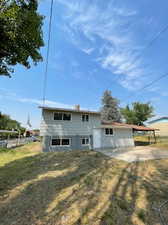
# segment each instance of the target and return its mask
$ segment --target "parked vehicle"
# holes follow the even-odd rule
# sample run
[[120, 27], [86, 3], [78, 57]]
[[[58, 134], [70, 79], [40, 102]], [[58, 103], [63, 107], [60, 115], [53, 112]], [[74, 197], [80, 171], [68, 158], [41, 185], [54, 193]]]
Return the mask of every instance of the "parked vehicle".
[[33, 142], [39, 142], [40, 140], [38, 137], [32, 136], [31, 139]]
[[0, 140], [0, 148], [7, 148], [7, 141], [5, 140]]

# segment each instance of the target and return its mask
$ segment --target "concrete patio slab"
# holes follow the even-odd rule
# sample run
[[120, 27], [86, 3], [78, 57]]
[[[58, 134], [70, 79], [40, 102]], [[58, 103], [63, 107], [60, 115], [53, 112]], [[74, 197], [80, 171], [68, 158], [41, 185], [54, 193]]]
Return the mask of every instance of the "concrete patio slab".
[[104, 154], [113, 158], [120, 159], [118, 160], [123, 160], [128, 162], [132, 162], [150, 160], [161, 159], [168, 158], [168, 149], [166, 150], [164, 150], [157, 148], [145, 146], [137, 146], [139, 147], [130, 148], [129, 150], [129, 148], [125, 150], [123, 149], [111, 149], [101, 150], [100, 152]]

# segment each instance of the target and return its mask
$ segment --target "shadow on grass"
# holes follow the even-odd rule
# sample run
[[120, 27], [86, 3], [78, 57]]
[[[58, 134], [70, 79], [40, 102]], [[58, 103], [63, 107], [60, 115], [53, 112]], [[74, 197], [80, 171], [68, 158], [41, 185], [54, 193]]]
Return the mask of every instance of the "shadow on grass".
[[[6, 175], [9, 180], [4, 186], [0, 193], [7, 193], [10, 195], [0, 201], [0, 224], [5, 225], [18, 224], [25, 225], [29, 224], [38, 225], [102, 225], [130, 225], [139, 224], [152, 225], [161, 224], [158, 213], [152, 209], [165, 201], [168, 195], [168, 163], [158, 160], [146, 162], [127, 163], [117, 160], [109, 158], [99, 153], [86, 151], [82, 152], [49, 153], [32, 156], [17, 160], [8, 164], [0, 169], [1, 182], [6, 182]], [[29, 181], [20, 191], [14, 191], [16, 186], [21, 186]], [[167, 215], [165, 207], [162, 214]], [[152, 168], [154, 168], [154, 172], [152, 174]]]
[[146, 141], [135, 141], [134, 144], [135, 142], [135, 146], [147, 146], [151, 144], [150, 142]]
[[146, 194], [147, 200], [147, 211], [146, 220], [147, 224], [153, 225], [158, 224], [163, 225], [167, 225], [168, 223], [168, 206], [167, 202], [161, 209], [160, 206], [163, 205], [167, 200], [168, 202], [168, 160], [166, 159], [162, 159], [164, 160], [159, 160], [151, 161], [155, 169], [155, 171], [149, 179], [145, 179], [142, 184], [142, 185], [146, 190], [147, 196]]
[[134, 212], [136, 204], [137, 196], [138, 193], [137, 182], [139, 163], [137, 162], [132, 164], [127, 164], [127, 165], [122, 171], [116, 184], [114, 189], [111, 191], [110, 204], [107, 211], [104, 214], [101, 220], [101, 225], [111, 224], [112, 225], [120, 225], [124, 224], [125, 225], [130, 225], [134, 224], [132, 221], [132, 216]]
[[[37, 176], [46, 172], [46, 171], [55, 170], [56, 168], [55, 163], [60, 162], [61, 156], [60, 154], [56, 159], [56, 155], [52, 154], [53, 155], [47, 154], [49, 155], [43, 154], [37, 154], [39, 155], [25, 157], [23, 158], [12, 161], [2, 167], [0, 167], [0, 195], [3, 194], [16, 186], [20, 185], [22, 183], [30, 180], [37, 177]], [[59, 169], [64, 169], [67, 165], [63, 164], [59, 166]]]
[[[85, 186], [91, 186], [95, 184], [88, 178], [89, 174], [94, 173], [98, 167], [105, 164], [108, 160], [107, 157], [95, 152], [67, 152], [65, 153], [51, 153], [41, 154], [13, 161], [0, 169], [1, 185], [2, 183], [1, 190], [2, 201], [0, 201], [0, 224], [10, 225], [15, 224], [62, 224], [62, 213], [71, 206], [74, 202], [79, 201], [77, 204], [83, 203], [82, 197], [85, 193]], [[15, 187], [24, 184], [28, 181], [31, 181], [20, 191], [13, 191]], [[4, 193], [8, 193], [7, 197], [3, 198]], [[38, 179], [39, 175], [45, 175], [45, 176]]]
[[100, 223], [102, 225], [136, 225], [140, 224], [149, 225], [168, 225], [168, 202], [161, 208], [159, 207], [168, 200], [168, 160], [151, 160], [151, 161], [131, 163], [126, 166], [122, 171], [120, 175], [117, 183], [115, 187], [112, 191], [111, 199], [111, 203], [106, 211], [103, 216]]

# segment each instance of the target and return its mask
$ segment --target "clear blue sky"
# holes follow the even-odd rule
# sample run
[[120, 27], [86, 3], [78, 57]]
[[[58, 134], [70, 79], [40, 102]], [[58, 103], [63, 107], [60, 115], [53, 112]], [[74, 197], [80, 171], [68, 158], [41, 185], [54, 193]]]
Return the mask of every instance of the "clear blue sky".
[[[164, 115], [168, 115], [167, 101], [168, 97], [168, 76], [147, 89], [139, 93], [138, 89], [168, 71], [168, 31], [160, 35], [152, 44], [149, 48], [145, 49], [148, 44], [168, 23], [167, 17], [168, 7], [168, 2], [165, 0], [161, 1], [145, 0], [138, 1], [126, 0], [110, 0], [106, 1], [102, 0], [54, 0], [51, 40], [51, 48], [49, 60], [48, 79], [46, 97], [48, 106], [65, 107], [71, 107], [76, 104], [80, 104], [82, 108], [99, 110], [102, 93], [106, 89], [110, 89], [113, 95], [121, 100], [121, 106], [134, 101], [151, 101], [155, 108], [155, 114], [159, 116]], [[19, 65], [15, 68], [15, 72], [10, 80], [8, 77], [0, 77], [0, 110], [21, 122], [25, 125], [28, 113], [30, 114], [30, 119], [34, 129], [39, 127], [41, 113], [38, 107], [41, 103], [45, 64], [46, 45], [41, 51], [44, 58], [44, 62], [32, 67], [28, 70]], [[49, 18], [50, 0], [41, 0], [39, 7], [39, 12], [46, 16], [43, 27], [45, 43], [47, 39]]]

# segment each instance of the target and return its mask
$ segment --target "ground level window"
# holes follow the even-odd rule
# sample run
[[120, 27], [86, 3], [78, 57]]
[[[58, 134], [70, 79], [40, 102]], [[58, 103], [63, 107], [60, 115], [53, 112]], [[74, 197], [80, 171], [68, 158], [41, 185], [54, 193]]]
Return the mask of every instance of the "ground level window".
[[81, 140], [81, 144], [84, 145], [89, 145], [89, 138], [82, 138]]
[[52, 145], [56, 146], [60, 146], [61, 142], [61, 140], [59, 139], [52, 139]]
[[114, 133], [113, 129], [111, 128], [105, 128], [105, 135], [113, 135]]
[[70, 143], [70, 139], [62, 139], [62, 145], [64, 146], [68, 145], [69, 147]]
[[70, 139], [64, 139], [66, 138], [62, 139], [52, 139], [52, 146], [70, 146]]

